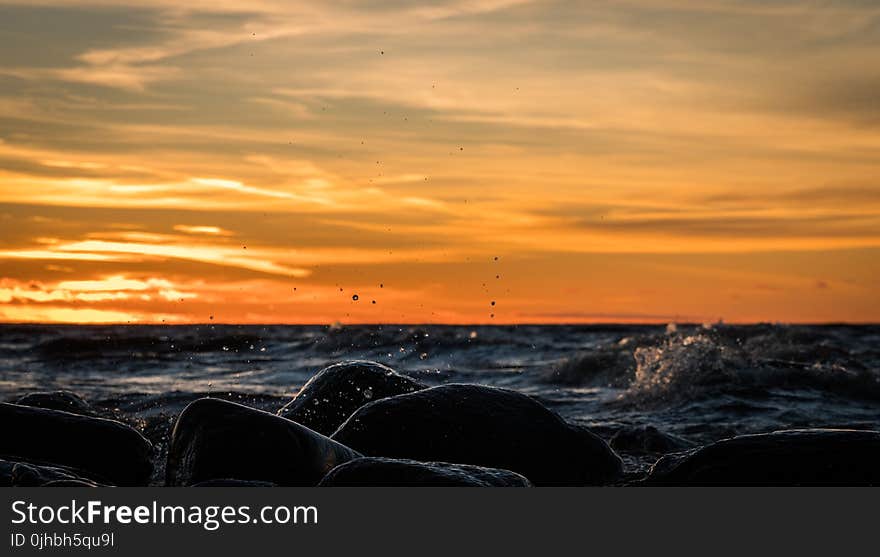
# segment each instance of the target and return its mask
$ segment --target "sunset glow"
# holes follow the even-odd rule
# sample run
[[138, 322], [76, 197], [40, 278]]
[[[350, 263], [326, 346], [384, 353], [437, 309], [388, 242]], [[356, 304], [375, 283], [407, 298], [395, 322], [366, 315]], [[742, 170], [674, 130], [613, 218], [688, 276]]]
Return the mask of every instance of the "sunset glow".
[[406, 2], [171, 1], [0, 1], [0, 321], [113, 323], [473, 323], [734, 321], [880, 322], [880, 3], [851, 0], [823, 3], [708, 0], [668, 2], [663, 10], [646, 0], [567, 2], [516, 0], [439, 1], [413, 8]]

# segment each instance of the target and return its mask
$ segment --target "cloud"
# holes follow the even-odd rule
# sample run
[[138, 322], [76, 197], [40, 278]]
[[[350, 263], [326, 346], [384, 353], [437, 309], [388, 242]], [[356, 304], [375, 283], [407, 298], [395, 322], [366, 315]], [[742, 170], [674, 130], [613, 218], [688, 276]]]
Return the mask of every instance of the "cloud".
[[174, 230], [187, 234], [217, 236], [230, 236], [234, 234], [228, 230], [216, 226], [202, 225], [186, 225], [180, 224], [173, 227]]
[[247, 186], [242, 183], [237, 181], [213, 178], [194, 178], [190, 180], [195, 184], [212, 188], [217, 188], [226, 189], [248, 194], [285, 199], [297, 199], [297, 196], [287, 192], [277, 191]]
[[149, 314], [142, 314], [119, 311], [94, 309], [90, 308], [46, 307], [35, 308], [28, 306], [0, 306], [0, 320], [7, 322], [64, 323], [79, 324], [85, 323], [96, 324], [125, 324], [149, 322], [153, 321]]
[[149, 300], [156, 296], [168, 301], [181, 301], [198, 297], [196, 293], [184, 291], [167, 279], [156, 278], [138, 279], [129, 278], [123, 275], [117, 275], [95, 280], [63, 281], [53, 284], [44, 284], [37, 282], [23, 283], [9, 279], [0, 279], [0, 304], [21, 303], [75, 303], [79, 302], [96, 303], [125, 301], [136, 297], [143, 300]]
[[266, 259], [273, 254], [265, 250], [253, 249], [246, 254], [241, 253], [245, 250], [222, 246], [162, 245], [132, 242], [116, 242], [97, 240], [87, 240], [85, 241], [62, 244], [56, 247], [57, 252], [80, 254], [124, 254], [136, 258], [155, 257], [188, 260], [223, 266], [236, 267], [257, 272], [295, 277], [309, 276], [310, 271], [300, 268], [289, 267]]

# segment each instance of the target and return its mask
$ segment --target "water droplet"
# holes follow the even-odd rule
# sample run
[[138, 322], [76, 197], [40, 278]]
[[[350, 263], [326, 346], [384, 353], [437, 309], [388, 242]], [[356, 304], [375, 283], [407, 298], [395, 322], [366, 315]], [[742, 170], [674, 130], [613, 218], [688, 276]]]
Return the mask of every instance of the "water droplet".
[[370, 388], [365, 388], [363, 392], [364, 397], [367, 399], [371, 399], [373, 395], [372, 392]]

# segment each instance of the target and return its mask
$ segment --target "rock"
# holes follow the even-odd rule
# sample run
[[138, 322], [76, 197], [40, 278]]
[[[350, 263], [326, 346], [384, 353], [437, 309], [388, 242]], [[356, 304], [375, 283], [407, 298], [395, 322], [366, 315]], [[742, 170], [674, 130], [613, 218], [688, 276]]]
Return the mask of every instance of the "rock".
[[398, 373], [384, 365], [367, 361], [351, 361], [332, 365], [315, 374], [303, 387], [293, 400], [279, 410], [278, 415], [290, 419], [325, 435], [330, 435], [356, 410], [365, 404], [375, 400], [424, 389], [425, 385]]
[[56, 480], [48, 482], [42, 485], [42, 487], [100, 487], [100, 485], [86, 480], [69, 479], [65, 480]]
[[54, 469], [50, 467], [39, 467], [23, 463], [15, 463], [11, 471], [10, 486], [31, 487], [40, 486], [50, 481], [64, 479], [76, 479], [75, 476], [63, 472], [58, 469]]
[[118, 485], [133, 486], [147, 484], [152, 470], [151, 455], [153, 446], [135, 430], [124, 424], [112, 420], [78, 415], [66, 412], [6, 403], [0, 403], [0, 455], [10, 459], [42, 464], [49, 463], [72, 468], [91, 478]]
[[746, 435], [720, 441], [682, 455], [673, 455], [662, 458], [654, 465], [645, 483], [652, 484], [693, 485], [799, 485], [807, 484], [826, 485], [838, 484], [849, 485], [880, 484], [880, 432], [832, 429], [809, 429], [780, 431], [764, 434]]
[[227, 479], [219, 479], [209, 480], [192, 485], [191, 487], [275, 487], [277, 484], [270, 482], [245, 480]]
[[217, 399], [203, 398], [190, 403], [179, 416], [172, 430], [166, 466], [166, 483], [173, 486], [190, 485], [216, 479], [229, 479], [272, 482], [284, 486], [315, 486], [331, 468], [361, 455], [347, 447], [293, 421], [259, 410]]
[[60, 390], [58, 391], [30, 393], [19, 398], [16, 402], [16, 404], [27, 406], [68, 412], [81, 415], [97, 417], [99, 415], [91, 405], [78, 395], [72, 392]]
[[694, 447], [693, 443], [677, 436], [665, 433], [652, 426], [640, 426], [630, 427], [619, 430], [614, 434], [609, 443], [615, 451], [632, 454], [664, 454], [686, 450]]
[[0, 487], [12, 487], [12, 473], [15, 463], [0, 459]]
[[43, 486], [50, 482], [65, 481], [86, 481], [78, 475], [76, 471], [59, 467], [35, 465], [28, 463], [0, 460], [0, 487], [30, 487]]
[[325, 476], [318, 486], [445, 486], [482, 487], [528, 487], [532, 484], [524, 477], [511, 471], [467, 465], [436, 462], [422, 462], [371, 457], [353, 460], [336, 467]]
[[332, 438], [369, 456], [461, 463], [511, 470], [523, 475], [536, 485], [583, 485], [608, 483], [622, 473], [622, 461], [604, 441], [587, 430], [567, 423], [560, 417], [526, 395], [503, 389], [474, 385], [448, 384], [376, 401], [362, 407], [343, 423]]

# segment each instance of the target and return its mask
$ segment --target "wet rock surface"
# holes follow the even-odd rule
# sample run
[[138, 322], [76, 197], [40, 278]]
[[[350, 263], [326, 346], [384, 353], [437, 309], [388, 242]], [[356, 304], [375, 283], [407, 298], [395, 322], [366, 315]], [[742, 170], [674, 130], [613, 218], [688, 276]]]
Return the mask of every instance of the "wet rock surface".
[[763, 434], [746, 435], [716, 442], [686, 453], [663, 457], [654, 466], [645, 483], [660, 485], [880, 485], [880, 432], [836, 429], [805, 429], [780, 431]]
[[99, 412], [80, 396], [72, 392], [60, 390], [56, 391], [29, 393], [17, 399], [15, 403], [21, 405], [68, 412], [81, 415], [95, 417], [99, 416]]
[[22, 462], [0, 460], [0, 487], [37, 487], [60, 481], [73, 481], [86, 482], [96, 486], [97, 484], [79, 477], [77, 471], [55, 466], [38, 465]]
[[179, 416], [172, 431], [166, 466], [166, 484], [174, 486], [192, 485], [212, 480], [227, 479], [270, 482], [285, 486], [315, 486], [332, 467], [362, 455], [345, 446], [295, 422], [266, 412], [218, 399], [204, 398], [191, 403]]
[[122, 423], [106, 419], [84, 416], [62, 411], [5, 403], [0, 403], [0, 457], [8, 459], [38, 464], [53, 464], [73, 468], [90, 478], [117, 485], [132, 486], [147, 484], [152, 470], [152, 445], [137, 431]]
[[278, 415], [295, 421], [325, 435], [330, 435], [356, 410], [371, 401], [424, 389], [425, 385], [378, 363], [366, 361], [354, 361], [335, 364], [325, 368], [312, 377], [302, 388], [293, 400], [279, 410]]
[[75, 479], [63, 479], [59, 480], [55, 480], [45, 483], [40, 487], [101, 487], [101, 485], [87, 480]]
[[510, 390], [474, 385], [450, 384], [375, 401], [360, 408], [331, 437], [369, 456], [461, 463], [511, 470], [523, 475], [536, 485], [587, 485], [610, 483], [622, 474], [622, 462], [605, 441], [583, 428], [572, 425], [528, 396]]
[[277, 484], [269, 482], [250, 480], [227, 479], [217, 479], [200, 482], [191, 486], [192, 487], [276, 487]]
[[353, 460], [336, 467], [327, 474], [319, 485], [324, 486], [411, 486], [415, 487], [448, 486], [473, 487], [528, 487], [532, 484], [522, 475], [506, 470], [458, 464], [367, 457]]

